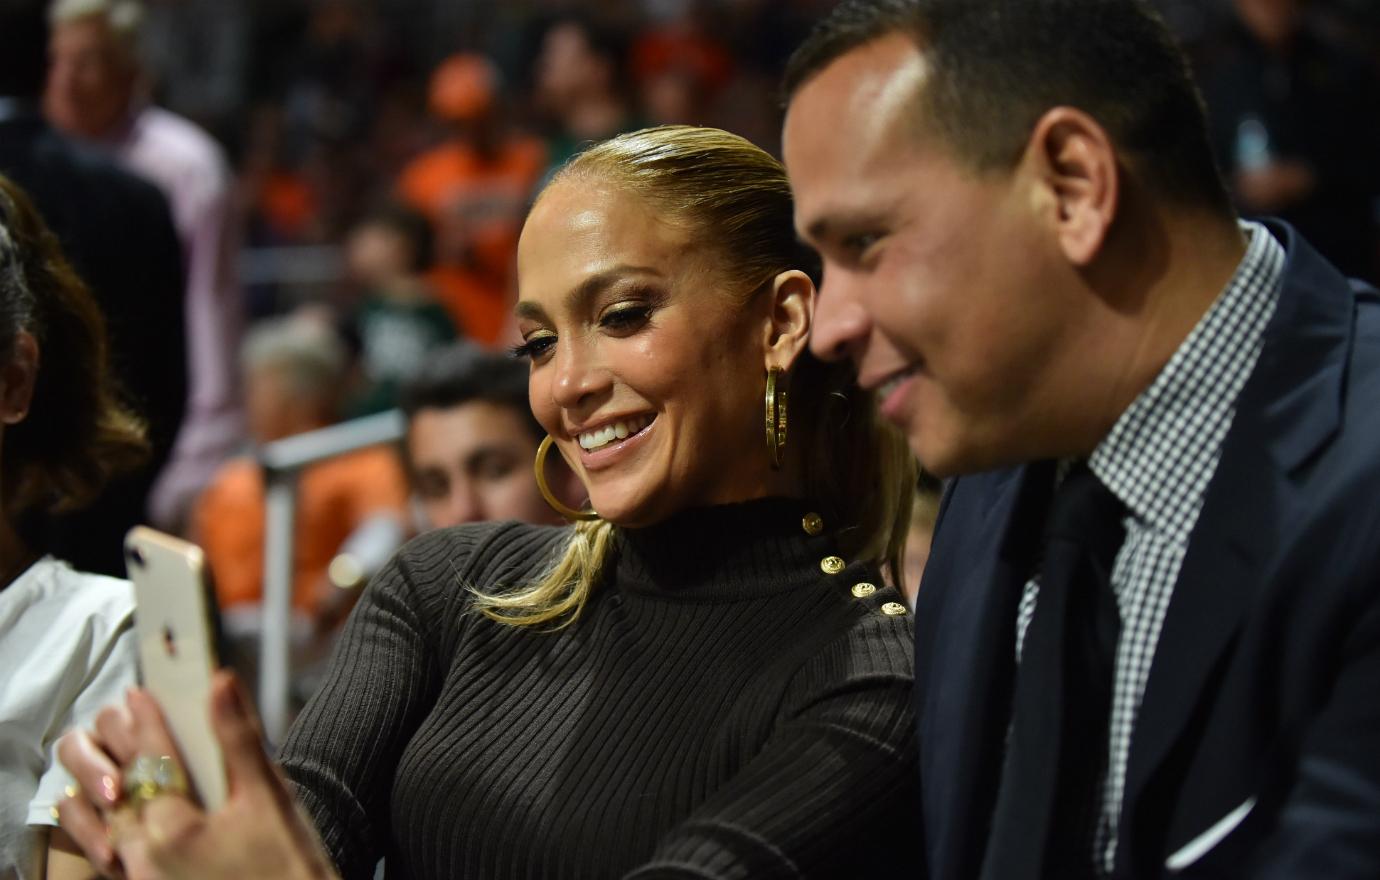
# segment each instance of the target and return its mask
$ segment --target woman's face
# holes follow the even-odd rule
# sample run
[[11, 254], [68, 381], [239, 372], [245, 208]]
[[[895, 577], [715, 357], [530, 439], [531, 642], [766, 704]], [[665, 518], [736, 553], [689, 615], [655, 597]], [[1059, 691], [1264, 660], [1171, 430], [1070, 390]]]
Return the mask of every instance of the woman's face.
[[745, 500], [768, 494], [771, 474], [763, 431], [766, 350], [770, 329], [770, 297], [758, 294], [744, 307], [745, 294], [715, 269], [717, 253], [687, 229], [659, 218], [641, 199], [609, 184], [567, 180], [548, 188], [534, 208], [522, 233], [518, 255], [520, 301], [517, 311], [524, 352], [531, 357], [530, 398], [533, 412], [586, 485], [593, 508], [605, 519], [623, 526], [646, 526], [688, 507]]

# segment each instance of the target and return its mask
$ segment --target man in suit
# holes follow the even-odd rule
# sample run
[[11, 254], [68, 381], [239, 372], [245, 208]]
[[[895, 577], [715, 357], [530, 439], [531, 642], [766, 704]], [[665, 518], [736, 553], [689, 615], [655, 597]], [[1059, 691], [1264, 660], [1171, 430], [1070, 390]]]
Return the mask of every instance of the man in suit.
[[926, 860], [933, 878], [1380, 877], [1380, 383], [1380, 296], [1350, 284], [1287, 225], [1240, 223], [1213, 164], [1201, 104], [1181, 55], [1156, 15], [1138, 0], [848, 0], [823, 23], [791, 62], [784, 144], [801, 234], [823, 254], [825, 274], [811, 347], [824, 358], [850, 357], [928, 469], [950, 479], [916, 610], [916, 669]]
[[148, 421], [152, 460], [136, 474], [111, 485], [93, 507], [40, 524], [51, 551], [82, 569], [124, 576], [122, 544], [124, 531], [145, 519], [145, 502], [154, 478], [167, 460], [186, 405], [187, 379], [183, 309], [182, 255], [166, 200], [156, 188], [67, 142], [47, 126], [40, 114], [40, 99], [45, 79], [48, 24], [43, 0], [0, 0], [0, 171], [26, 190], [60, 241], [64, 252], [91, 289], [107, 320], [112, 366], [133, 407]]

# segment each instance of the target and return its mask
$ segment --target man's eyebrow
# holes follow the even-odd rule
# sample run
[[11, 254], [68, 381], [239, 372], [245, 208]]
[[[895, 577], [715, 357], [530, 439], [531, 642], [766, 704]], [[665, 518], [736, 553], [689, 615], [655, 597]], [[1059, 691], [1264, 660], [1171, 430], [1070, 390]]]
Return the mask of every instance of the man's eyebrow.
[[[659, 278], [664, 277], [662, 272], [655, 267], [626, 264], [620, 264], [586, 278], [566, 295], [566, 300], [573, 311], [587, 310], [594, 299], [606, 289], [625, 277], [636, 276]], [[550, 323], [549, 317], [541, 305], [531, 300], [522, 300], [515, 306], [515, 314], [517, 318]]]

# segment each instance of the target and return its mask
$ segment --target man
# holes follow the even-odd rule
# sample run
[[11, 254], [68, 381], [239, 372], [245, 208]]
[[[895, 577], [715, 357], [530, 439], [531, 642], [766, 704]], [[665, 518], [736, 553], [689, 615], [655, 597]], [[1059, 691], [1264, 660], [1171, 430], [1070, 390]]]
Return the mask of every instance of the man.
[[93, 507], [61, 518], [49, 538], [54, 554], [87, 571], [124, 576], [123, 537], [128, 528], [146, 519], [146, 501], [155, 475], [167, 460], [186, 404], [187, 382], [182, 303], [182, 258], [167, 204], [156, 188], [77, 148], [52, 131], [41, 117], [39, 104], [45, 76], [48, 29], [43, 0], [0, 0], [0, 171], [26, 189], [102, 308], [109, 331], [112, 366], [132, 405], [148, 420], [153, 453], [149, 466], [109, 487]]
[[798, 52], [788, 73], [784, 152], [796, 192], [798, 229], [823, 255], [825, 271], [812, 348], [826, 358], [850, 357], [928, 469], [951, 480], [917, 604], [917, 698], [927, 860], [932, 877], [1380, 877], [1380, 556], [1374, 536], [1380, 525], [1380, 296], [1351, 286], [1287, 225], [1238, 224], [1212, 161], [1202, 109], [1183, 60], [1158, 18], [1135, 0], [854, 0], [839, 7]]
[[108, 153], [123, 167], [158, 186], [168, 199], [186, 258], [185, 310], [190, 390], [186, 416], [179, 430], [172, 460], [157, 480], [150, 506], [152, 519], [164, 528], [179, 529], [196, 494], [243, 439], [244, 427], [235, 360], [244, 321], [244, 308], [235, 268], [237, 254], [233, 180], [224, 152], [214, 140], [190, 121], [147, 103], [140, 92], [142, 75], [137, 46], [143, 15], [142, 4], [129, 0], [58, 0], [51, 8], [50, 66], [44, 104], [50, 120], [66, 133]]
[[[404, 449], [413, 495], [425, 529], [492, 520], [515, 520], [534, 523], [559, 524], [564, 520], [543, 501], [531, 469], [543, 433], [529, 409], [526, 367], [502, 355], [485, 353], [469, 345], [456, 345], [433, 357], [425, 370], [402, 391], [401, 404], [408, 421]], [[577, 480], [559, 456], [549, 456], [547, 480], [565, 504], [574, 507], [584, 494]]]

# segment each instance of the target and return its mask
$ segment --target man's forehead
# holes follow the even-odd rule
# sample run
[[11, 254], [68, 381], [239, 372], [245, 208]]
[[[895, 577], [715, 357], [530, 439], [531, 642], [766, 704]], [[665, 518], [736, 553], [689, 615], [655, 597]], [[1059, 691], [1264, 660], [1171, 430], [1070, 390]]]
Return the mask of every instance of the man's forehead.
[[899, 33], [876, 39], [839, 57], [802, 85], [789, 103], [783, 136], [783, 151], [797, 200], [798, 217], [804, 233], [820, 217], [844, 208], [844, 203], [875, 198], [854, 189], [859, 179], [904, 162], [917, 143], [919, 93], [927, 79], [929, 65], [911, 38]]

